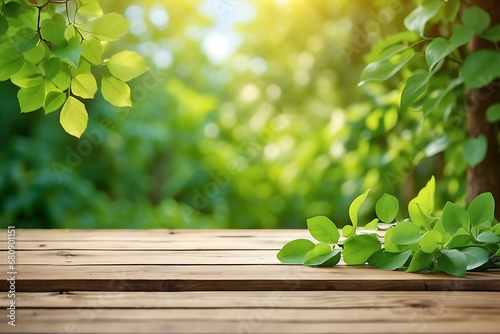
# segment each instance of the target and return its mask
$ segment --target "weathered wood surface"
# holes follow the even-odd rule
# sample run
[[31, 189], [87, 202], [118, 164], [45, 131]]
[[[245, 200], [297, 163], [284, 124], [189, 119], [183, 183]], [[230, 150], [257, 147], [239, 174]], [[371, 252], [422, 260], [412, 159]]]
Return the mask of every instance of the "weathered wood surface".
[[[411, 274], [400, 271], [384, 271], [369, 267], [310, 268], [302, 266], [278, 264], [275, 254], [284, 243], [296, 238], [311, 238], [305, 230], [16, 230], [17, 257], [16, 304], [17, 327], [8, 326], [4, 319], [0, 324], [0, 333], [422, 333], [500, 333], [498, 318], [500, 310], [500, 271], [468, 274], [466, 278], [457, 278], [442, 274]], [[0, 242], [0, 257], [6, 259], [6, 242], [4, 238]], [[5, 292], [0, 297], [0, 305], [4, 310], [9, 301]], [[1, 291], [7, 291], [7, 281], [0, 280]], [[5, 261], [0, 267], [0, 271], [7, 273]]]

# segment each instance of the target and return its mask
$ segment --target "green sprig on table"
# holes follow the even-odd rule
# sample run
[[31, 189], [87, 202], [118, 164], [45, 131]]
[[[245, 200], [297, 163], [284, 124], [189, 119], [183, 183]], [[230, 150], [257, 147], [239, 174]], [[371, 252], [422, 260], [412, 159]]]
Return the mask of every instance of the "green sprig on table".
[[[499, 266], [497, 262], [500, 257], [500, 225], [494, 218], [495, 201], [491, 193], [483, 193], [474, 199], [467, 210], [451, 202], [447, 202], [442, 211], [434, 211], [435, 180], [433, 176], [427, 184], [409, 204], [409, 218], [402, 221], [395, 220], [399, 210], [399, 201], [393, 196], [385, 193], [377, 202], [375, 208], [377, 217], [365, 226], [363, 230], [357, 228], [359, 209], [368, 195], [369, 189], [353, 201], [349, 209], [349, 214], [352, 224], [343, 227], [342, 235], [345, 239], [341, 243], [339, 229], [330, 219], [324, 216], [313, 217], [307, 220], [307, 227], [312, 237], [320, 243], [316, 244], [308, 239], [298, 239], [285, 244], [276, 257], [283, 263], [325, 267], [334, 266], [340, 262], [341, 256], [347, 265], [363, 265], [367, 263], [385, 270], [406, 269], [407, 273], [423, 271], [436, 272], [441, 271], [454, 276], [465, 277], [467, 271], [482, 271]], [[383, 236], [373, 231], [378, 229], [388, 229]]]

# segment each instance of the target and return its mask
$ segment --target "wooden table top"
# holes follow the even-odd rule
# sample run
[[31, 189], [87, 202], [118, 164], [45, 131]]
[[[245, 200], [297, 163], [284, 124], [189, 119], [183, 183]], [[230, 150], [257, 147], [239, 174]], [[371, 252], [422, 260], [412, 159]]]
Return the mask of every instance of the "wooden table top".
[[[306, 230], [18, 230], [16, 234], [16, 278], [15, 283], [16, 327], [8, 326], [5, 308], [9, 306], [9, 281], [1, 279], [0, 305], [4, 311], [0, 325], [0, 333], [318, 333], [500, 333], [500, 270], [481, 273], [468, 273], [466, 278], [457, 278], [445, 274], [413, 273], [380, 270], [368, 266], [320, 268], [281, 264], [276, 258], [277, 251], [287, 242], [297, 238], [311, 238]], [[8, 276], [6, 237], [0, 240], [2, 277]]]

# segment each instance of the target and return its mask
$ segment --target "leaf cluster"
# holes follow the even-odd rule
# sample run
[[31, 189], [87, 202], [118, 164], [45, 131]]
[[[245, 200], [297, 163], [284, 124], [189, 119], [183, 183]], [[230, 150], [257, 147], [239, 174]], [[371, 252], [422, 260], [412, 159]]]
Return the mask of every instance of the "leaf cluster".
[[131, 106], [131, 91], [126, 82], [144, 73], [147, 69], [144, 59], [134, 52], [123, 51], [113, 55], [108, 59], [103, 58], [106, 43], [120, 38], [129, 30], [129, 22], [117, 12], [104, 14], [97, 0], [48, 0], [40, 4], [19, 0], [12, 0], [0, 3], [0, 81], [11, 80], [19, 89], [17, 96], [22, 114], [43, 108], [46, 114], [61, 109], [60, 122], [65, 131], [74, 136], [79, 138], [87, 127], [88, 115], [82, 99], [93, 99], [98, 89], [96, 74], [100, 80], [100, 86], [103, 98], [113, 105], [119, 107]]
[[[500, 38], [500, 25], [490, 26], [491, 20], [489, 14], [477, 6], [468, 7], [463, 14], [459, 13], [461, 4], [459, 0], [442, 1], [438, 0], [423, 1], [406, 17], [404, 24], [409, 31], [391, 36], [374, 49], [369, 57], [371, 62], [362, 71], [360, 85], [366, 82], [388, 80], [410, 63], [417, 64], [418, 68], [407, 79], [402, 90], [400, 100], [400, 109], [405, 110], [410, 108], [421, 110], [426, 119], [432, 114], [444, 112], [440, 123], [448, 121], [453, 110], [463, 108], [463, 104], [457, 101], [468, 90], [486, 86], [500, 76], [500, 53], [498, 45]], [[466, 139], [450, 138], [445, 132], [438, 145], [434, 145], [434, 149], [439, 146], [438, 153], [460, 139], [464, 158], [472, 168], [484, 161], [488, 147], [487, 139], [483, 134]], [[467, 44], [476, 36], [488, 41], [496, 46], [496, 50], [486, 49], [468, 53]], [[500, 121], [500, 104], [496, 103], [490, 106], [487, 111], [487, 120], [492, 123]], [[440, 23], [441, 30], [448, 33], [449, 37], [429, 37], [426, 31], [428, 27]], [[438, 76], [443, 73], [447, 78], [455, 76], [451, 82], [445, 82]]]
[[[496, 266], [500, 255], [500, 225], [494, 218], [495, 203], [491, 193], [483, 193], [472, 202], [467, 210], [451, 202], [447, 202], [442, 211], [436, 212], [434, 208], [435, 180], [433, 176], [427, 184], [409, 204], [408, 209], [410, 218], [401, 221], [395, 220], [399, 210], [399, 201], [394, 197], [386, 193], [378, 200], [375, 207], [377, 216], [374, 220], [366, 225], [364, 230], [357, 229], [359, 208], [367, 197], [368, 191], [356, 198], [348, 209], [352, 224], [343, 227], [342, 235], [345, 239], [339, 244], [340, 235], [336, 226], [329, 218], [321, 216], [308, 219], [307, 224], [311, 236], [321, 243], [315, 244], [307, 239], [298, 239], [285, 244], [276, 257], [283, 263], [302, 264], [312, 266], [333, 266], [340, 262], [341, 255], [346, 265], [362, 265], [366, 263], [385, 270], [403, 269], [409, 272], [428, 271], [432, 272], [441, 271], [454, 276], [464, 277], [469, 270], [485, 270]], [[387, 230], [384, 233], [375, 233], [379, 229]]]

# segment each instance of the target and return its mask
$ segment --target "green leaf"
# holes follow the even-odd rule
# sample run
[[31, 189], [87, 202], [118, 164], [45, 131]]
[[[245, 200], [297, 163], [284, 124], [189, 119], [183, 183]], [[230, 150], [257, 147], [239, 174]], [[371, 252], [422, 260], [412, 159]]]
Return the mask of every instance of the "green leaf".
[[32, 29], [25, 27], [21, 29], [11, 37], [14, 45], [19, 53], [21, 54], [35, 47], [39, 40], [39, 35]]
[[7, 20], [4, 15], [0, 15], [0, 35], [2, 35], [6, 33], [9, 28], [9, 24]]
[[374, 219], [367, 224], [365, 225], [364, 229], [370, 230], [377, 229], [377, 225], [379, 221], [380, 220], [376, 218]]
[[424, 31], [426, 23], [434, 17], [438, 12], [443, 2], [439, 0], [432, 0], [428, 1], [424, 1], [421, 6], [418, 7], [414, 10], [405, 18], [404, 23], [407, 29], [414, 32], [418, 33], [420, 36], [424, 37]]
[[3, 14], [6, 16], [14, 18], [17, 18], [21, 12], [22, 8], [21, 4], [16, 1], [10, 1], [6, 3], [5, 4], [3, 11]]
[[342, 230], [342, 236], [345, 238], [349, 237], [355, 233], [355, 231], [352, 225], [345, 225]]
[[488, 122], [493, 123], [494, 123], [500, 120], [500, 103], [496, 103], [494, 104], [489, 106], [486, 112], [486, 114]]
[[453, 249], [451, 250], [441, 250], [441, 253], [437, 256], [436, 263], [438, 268], [443, 271], [451, 275], [461, 277], [465, 277], [466, 274], [467, 264], [468, 263], [466, 255], [458, 250]]
[[478, 226], [486, 221], [493, 222], [494, 218], [495, 205], [495, 201], [492, 194], [488, 192], [489, 193], [483, 193], [477, 196], [471, 203], [468, 209], [468, 213], [470, 220], [472, 226]]
[[44, 59], [46, 54], [46, 50], [48, 50], [48, 48], [45, 43], [38, 43], [35, 47], [23, 53], [23, 58], [24, 56], [25, 61], [28, 61], [34, 64], [38, 64], [39, 63]]
[[395, 218], [399, 210], [399, 203], [396, 197], [385, 193], [377, 202], [375, 207], [378, 218], [382, 221], [386, 223], [391, 223]]
[[488, 29], [482, 34], [481, 35], [482, 38], [493, 42], [497, 42], [500, 41], [500, 25], [496, 25], [492, 27], [491, 27]]
[[65, 103], [67, 95], [65, 93], [58, 91], [51, 91], [46, 95], [44, 105], [44, 109], [46, 114], [50, 113], [57, 110], [58, 109]]
[[500, 52], [486, 49], [470, 53], [465, 59], [461, 67], [461, 71], [465, 84], [466, 90], [482, 87], [487, 85], [494, 79], [500, 76]]
[[84, 105], [82, 102], [71, 96], [66, 100], [63, 106], [60, 115], [60, 122], [65, 131], [71, 135], [80, 138], [87, 126], [88, 119], [88, 115]]
[[386, 270], [394, 270], [403, 267], [406, 262], [410, 256], [412, 252], [410, 249], [402, 253], [395, 253], [389, 252], [382, 250], [380, 250], [375, 253], [368, 259], [368, 263], [381, 269]]
[[18, 91], [17, 95], [22, 113], [30, 112], [37, 110], [43, 106], [45, 98], [45, 86], [43, 80], [33, 80], [27, 84], [27, 87], [23, 87]]
[[431, 177], [425, 187], [420, 190], [419, 194], [415, 198], [411, 200], [408, 206], [409, 216], [410, 214], [411, 221], [423, 228], [428, 229], [432, 221], [435, 220], [430, 216], [433, 212], [434, 208], [435, 182], [435, 178]]
[[467, 261], [467, 270], [472, 270], [488, 262], [489, 260], [489, 252], [486, 250], [480, 247], [470, 247], [463, 249], [461, 252], [466, 255]]
[[498, 236], [494, 233], [490, 231], [488, 231], [481, 233], [477, 238], [476, 237], [477, 241], [487, 243], [499, 243], [500, 241], [500, 236]]
[[441, 95], [437, 98], [431, 99], [433, 98], [427, 98], [424, 103], [422, 108], [424, 113], [424, 118], [427, 118], [430, 114], [432, 112], [442, 106], [441, 105], [441, 104], [445, 98], [449, 96], [448, 94], [454, 89], [463, 83], [463, 78], [464, 77], [460, 76], [459, 77], [450, 82], [442, 93], [439, 94]]
[[475, 240], [473, 236], [469, 234], [457, 234], [459, 235], [455, 235], [447, 244], [446, 247], [450, 249], [456, 248], [460, 248], [472, 245]]
[[71, 90], [73, 94], [80, 97], [89, 99], [94, 97], [97, 90], [97, 84], [94, 76], [90, 73], [84, 73], [78, 75], [72, 79], [71, 84]]
[[21, 69], [14, 74], [10, 78], [13, 83], [19, 87], [28, 87], [29, 84], [33, 85], [34, 81], [32, 80], [37, 80], [42, 81], [42, 75], [37, 66], [30, 62], [25, 60], [23, 65]]
[[43, 60], [42, 67], [43, 69], [47, 78], [51, 79], [55, 78], [61, 69], [61, 62], [59, 58], [57, 57], [51, 57], [44, 61]]
[[103, 12], [101, 7], [98, 1], [94, 0], [85, 0], [81, 1], [81, 5], [82, 4], [78, 11], [79, 14], [83, 14], [84, 15], [97, 17], [102, 15]]
[[308, 219], [307, 222], [308, 229], [310, 233], [317, 241], [329, 244], [335, 244], [339, 239], [340, 235], [338, 230], [335, 224], [328, 218], [324, 216], [319, 216]]
[[475, 167], [483, 161], [486, 155], [487, 149], [487, 140], [484, 134], [480, 134], [477, 138], [468, 138], [465, 142], [463, 146], [463, 153], [466, 160], [471, 167]]
[[323, 243], [319, 244], [315, 245], [315, 247], [307, 253], [304, 259], [304, 264], [310, 266], [318, 266], [323, 264], [328, 261], [333, 257], [338, 255], [340, 261], [339, 251], [335, 251], [335, 254], [333, 254], [332, 249], [330, 245]]
[[286, 243], [282, 248], [277, 255], [277, 259], [283, 263], [294, 264], [303, 264], [307, 253], [315, 247], [315, 244], [309, 240], [305, 239], [299, 239]]
[[82, 41], [82, 46], [83, 50], [81, 55], [88, 61], [93, 64], [96, 65], [102, 65], [103, 46], [100, 41], [93, 37], [92, 37], [87, 40]]
[[122, 81], [111, 76], [103, 76], [101, 86], [101, 91], [104, 99], [113, 105], [119, 107], [129, 107], [132, 105], [130, 95], [130, 89], [128, 85]]
[[438, 62], [442, 60], [454, 51], [459, 47], [467, 43], [474, 35], [474, 30], [468, 27], [461, 26], [457, 28], [449, 40], [439, 37], [433, 39], [426, 49], [425, 54], [426, 59], [429, 69], [431, 70], [435, 67]]
[[461, 1], [459, 0], [449, 0], [445, 2], [443, 8], [442, 6], [443, 17], [446, 23], [447, 22], [455, 22], [458, 13], [460, 9]]
[[[322, 255], [324, 256], [318, 256], [313, 262], [312, 260], [307, 262], [308, 263], [303, 263], [306, 265], [324, 267], [330, 267], [334, 266], [339, 263], [339, 262], [341, 258], [341, 251], [339, 250], [333, 250], [328, 254]], [[311, 264], [313, 263], [318, 263], [316, 264]]]
[[424, 93], [427, 88], [428, 83], [429, 79], [428, 73], [418, 73], [410, 77], [409, 77], [402, 92], [401, 96], [400, 109], [404, 110], [410, 106], [418, 97]]
[[45, 19], [41, 24], [41, 29], [42, 37], [50, 42], [54, 45], [58, 45], [62, 43], [65, 39], [66, 21], [62, 15], [58, 14], [53, 14], [51, 18]]
[[102, 16], [96, 20], [93, 26], [92, 33], [95, 37], [102, 41], [113, 41], [118, 39], [124, 35], [128, 31], [129, 27], [129, 22], [122, 16], [118, 14], [113, 12]]
[[70, 76], [67, 63], [61, 63], [61, 66], [55, 77], [51, 78], [51, 82], [55, 84], [59, 89], [63, 91], [69, 88], [69, 87], [71, 80], [71, 76]]
[[416, 272], [424, 270], [430, 267], [432, 264], [434, 260], [434, 255], [429, 253], [426, 253], [421, 250], [418, 250], [413, 257], [407, 270], [407, 272]]
[[4, 42], [0, 44], [0, 81], [4, 81], [17, 72], [22, 68], [24, 61], [22, 57], [18, 54], [13, 45], [9, 43]]
[[123, 81], [128, 81], [144, 73], [147, 69], [146, 63], [143, 58], [136, 53], [131, 51], [122, 51], [112, 56], [107, 64], [108, 68], [112, 75]]
[[349, 238], [345, 240], [343, 245], [344, 247], [343, 254], [344, 262], [348, 265], [360, 265], [365, 263], [372, 254], [381, 249], [381, 245], [377, 238], [371, 235], [354, 235]]
[[397, 253], [406, 251], [409, 247], [405, 245], [399, 245], [393, 242], [393, 236], [394, 228], [389, 228], [391, 229], [387, 230], [384, 236], [384, 242], [383, 240], [384, 245], [384, 249], [387, 251]]
[[468, 215], [466, 211], [460, 206], [450, 202], [447, 202], [444, 207], [441, 220], [442, 220], [443, 226], [447, 233], [448, 233], [452, 236], [454, 236], [458, 229], [462, 227], [468, 231], [470, 230], [470, 220]]
[[352, 223], [352, 230], [350, 230], [350, 234], [346, 235], [345, 236], [344, 231], [346, 231], [345, 226], [343, 230], [343, 235], [344, 237], [348, 237], [354, 234], [356, 229], [357, 229], [358, 217], [358, 213], [359, 209], [365, 200], [370, 190], [369, 188], [367, 191], [366, 191], [361, 195], [356, 198], [351, 204], [349, 208], [349, 216]]
[[76, 36], [68, 41], [66, 45], [54, 47], [53, 51], [54, 55], [55, 55], [66, 61], [71, 66], [76, 68], [78, 61], [83, 50], [82, 46], [80, 43], [80, 37]]
[[485, 11], [477, 6], [474, 6], [467, 9], [464, 13], [462, 17], [462, 21], [464, 25], [473, 29], [479, 34], [486, 30], [490, 24], [491, 20], [489, 14]]
[[431, 230], [424, 234], [424, 235], [421, 240], [420, 239], [419, 245], [423, 252], [428, 253], [430, 253], [434, 252], [442, 241], [442, 237], [440, 233], [434, 230]]
[[418, 242], [421, 238], [421, 230], [419, 226], [411, 222], [403, 222], [398, 224], [391, 228], [392, 232], [392, 242], [398, 245], [405, 245], [412, 244]]
[[368, 81], [378, 80], [377, 81], [383, 80], [387, 80], [393, 76], [405, 65], [415, 56], [415, 51], [411, 48], [406, 47], [404, 51], [400, 51], [375, 62], [368, 64], [362, 71], [359, 85], [361, 85]]

